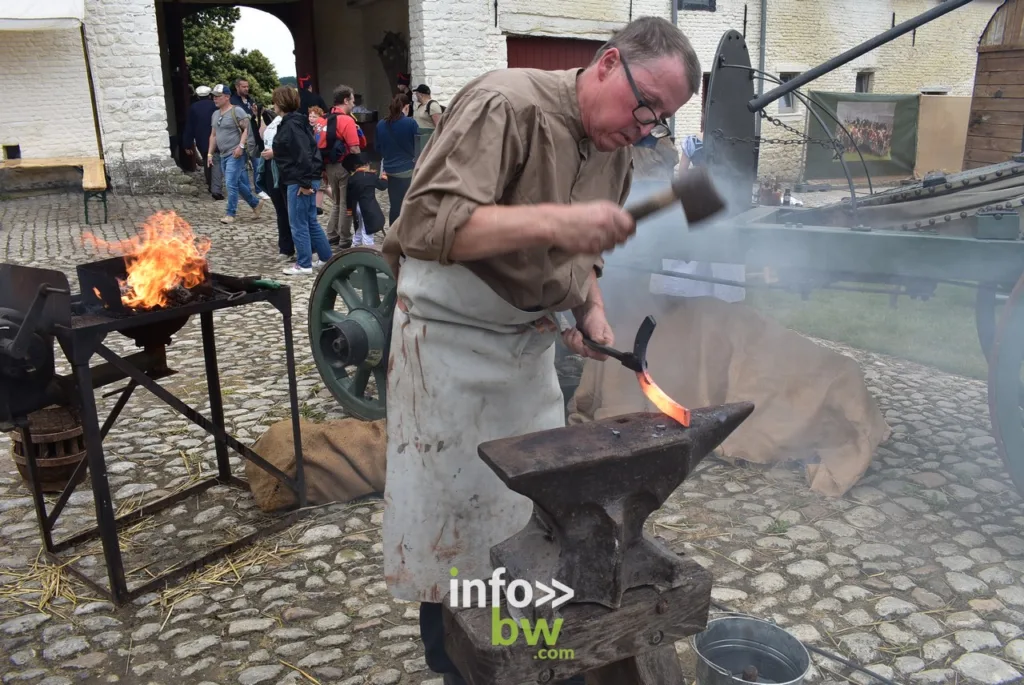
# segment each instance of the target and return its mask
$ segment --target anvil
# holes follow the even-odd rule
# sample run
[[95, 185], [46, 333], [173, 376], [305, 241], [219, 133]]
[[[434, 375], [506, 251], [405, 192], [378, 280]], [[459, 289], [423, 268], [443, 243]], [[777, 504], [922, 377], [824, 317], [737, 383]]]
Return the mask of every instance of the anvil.
[[[678, 555], [645, 533], [642, 527], [651, 513], [658, 509], [707, 454], [724, 441], [754, 410], [752, 403], [738, 403], [693, 410], [690, 427], [683, 427], [660, 413], [636, 413], [480, 444], [478, 454], [509, 488], [533, 500], [534, 512], [524, 530], [492, 548], [490, 557], [494, 567], [505, 567], [509, 579], [548, 584], [555, 578], [575, 592], [570, 604], [588, 602], [617, 610], [626, 591], [647, 585], [664, 592], [686, 581], [688, 567]], [[551, 615], [549, 606], [531, 607], [533, 617]]]

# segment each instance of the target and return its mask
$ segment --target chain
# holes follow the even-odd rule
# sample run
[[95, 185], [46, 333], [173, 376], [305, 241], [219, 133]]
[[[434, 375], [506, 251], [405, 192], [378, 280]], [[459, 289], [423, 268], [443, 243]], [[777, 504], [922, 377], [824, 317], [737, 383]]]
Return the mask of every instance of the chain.
[[783, 145], [781, 146], [795, 145], [817, 144], [833, 152], [833, 159], [839, 159], [843, 146], [839, 141], [828, 139], [819, 139], [813, 138], [777, 118], [766, 114], [762, 109], [759, 113], [761, 118], [766, 120], [778, 127], [797, 136], [797, 139], [784, 139], [759, 137], [743, 138], [724, 135], [721, 129], [716, 129], [711, 133], [716, 138], [723, 141], [743, 143], [749, 142], [754, 143], [756, 148], [766, 144]]

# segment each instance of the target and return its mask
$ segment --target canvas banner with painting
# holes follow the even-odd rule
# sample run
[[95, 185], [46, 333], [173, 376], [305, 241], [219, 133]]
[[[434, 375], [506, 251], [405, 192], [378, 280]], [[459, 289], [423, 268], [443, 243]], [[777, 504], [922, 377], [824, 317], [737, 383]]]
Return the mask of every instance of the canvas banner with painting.
[[[916, 159], [919, 95], [884, 95], [880, 94], [811, 92], [810, 99], [828, 128], [828, 133], [842, 145], [842, 157], [854, 178], [896, 176], [903, 177], [913, 175]], [[816, 144], [808, 144], [806, 150], [805, 179], [836, 179], [845, 177], [841, 164], [834, 152]], [[824, 139], [828, 137], [815, 117], [808, 112], [808, 134], [815, 139]]]

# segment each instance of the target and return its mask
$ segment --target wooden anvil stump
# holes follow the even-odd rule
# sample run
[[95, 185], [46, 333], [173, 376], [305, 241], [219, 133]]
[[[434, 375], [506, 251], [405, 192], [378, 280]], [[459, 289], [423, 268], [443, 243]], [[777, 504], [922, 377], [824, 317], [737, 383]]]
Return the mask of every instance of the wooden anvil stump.
[[[557, 582], [572, 589], [569, 601], [556, 599], [517, 608], [503, 596], [497, 621], [490, 606], [452, 607], [448, 596], [444, 600], [447, 653], [470, 685], [513, 685], [555, 682], [583, 672], [591, 684], [682, 683], [682, 676], [672, 643], [705, 629], [710, 606], [711, 574], [695, 562], [677, 554], [642, 530], [645, 523], [700, 462], [754, 411], [750, 402], [693, 410], [689, 429], [658, 413], [638, 413], [481, 444], [478, 453], [510, 489], [534, 501], [533, 517], [524, 529], [491, 549], [492, 566], [505, 568], [505, 589], [518, 580], [532, 587], [535, 601]], [[549, 628], [558, 627], [557, 640], [546, 640], [535, 632], [543, 619]], [[511, 642], [514, 627], [519, 639]]]

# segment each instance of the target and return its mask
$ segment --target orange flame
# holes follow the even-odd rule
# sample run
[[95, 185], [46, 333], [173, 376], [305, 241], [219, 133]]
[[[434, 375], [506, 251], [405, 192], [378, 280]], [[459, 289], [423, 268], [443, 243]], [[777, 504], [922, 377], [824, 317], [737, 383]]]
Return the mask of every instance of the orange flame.
[[657, 409], [685, 427], [690, 427], [690, 411], [673, 400], [654, 383], [647, 370], [636, 374], [642, 390], [646, 397], [655, 405]]
[[83, 241], [125, 255], [127, 279], [120, 282], [122, 303], [129, 307], [145, 309], [164, 307], [169, 304], [168, 293], [178, 287], [192, 288], [206, 281], [207, 255], [211, 245], [208, 238], [196, 238], [187, 222], [172, 211], [162, 211], [148, 218], [144, 224], [139, 236], [111, 244], [87, 232], [82, 234]]

